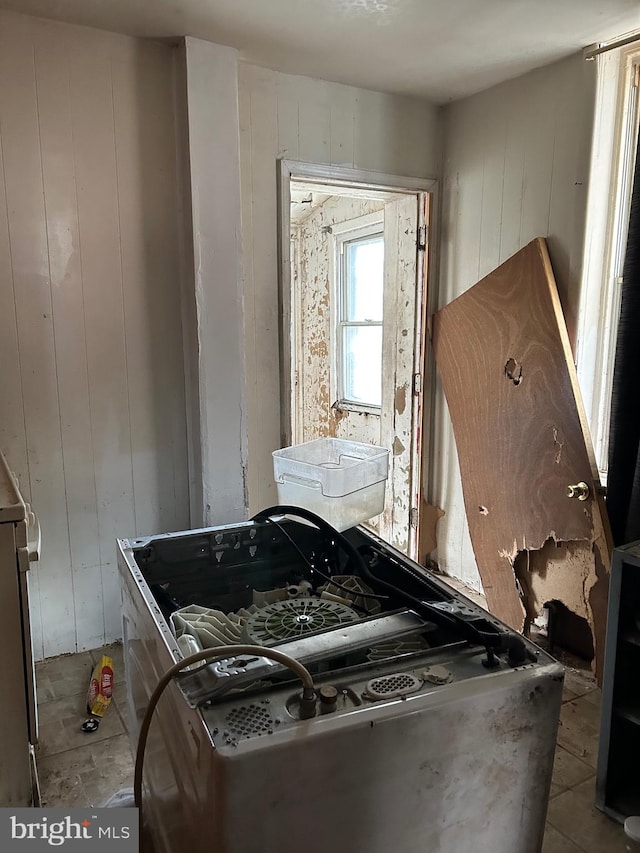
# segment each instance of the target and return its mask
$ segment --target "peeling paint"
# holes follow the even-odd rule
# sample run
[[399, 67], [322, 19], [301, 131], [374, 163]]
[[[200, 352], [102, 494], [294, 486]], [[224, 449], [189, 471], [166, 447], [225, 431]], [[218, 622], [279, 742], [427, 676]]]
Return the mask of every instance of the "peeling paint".
[[396, 436], [393, 443], [393, 448], [392, 448], [394, 456], [397, 456], [403, 453], [405, 449], [405, 446], [400, 439]]
[[335, 421], [338, 423], [349, 416], [349, 412], [347, 410], [339, 408], [337, 401], [331, 406]]
[[419, 534], [418, 555], [419, 561], [422, 565], [426, 565], [430, 554], [436, 550], [437, 546], [437, 525], [440, 518], [444, 517], [445, 511], [439, 507], [423, 501], [419, 524]]
[[395, 396], [395, 408], [398, 414], [403, 414], [405, 410], [406, 406], [406, 402], [407, 390], [408, 386], [405, 384], [396, 389]]
[[303, 219], [298, 228], [298, 241], [297, 266], [295, 278], [298, 283], [299, 315], [302, 332], [299, 338], [298, 363], [305, 365], [300, 372], [300, 387], [301, 401], [300, 410], [301, 430], [304, 440], [327, 436], [374, 442], [379, 440], [379, 430], [369, 426], [369, 420], [331, 407], [333, 401], [330, 396], [333, 385], [330, 360], [331, 306], [332, 287], [330, 277], [332, 242], [328, 237], [332, 225], [379, 210], [384, 206], [381, 201], [340, 197], [330, 197]]
[[[392, 447], [392, 473], [387, 481], [385, 511], [370, 525], [402, 550], [406, 549], [408, 532], [407, 521], [411, 506], [409, 453], [411, 443], [410, 418], [412, 405], [411, 378], [413, 367], [413, 307], [415, 277], [408, 278], [402, 271], [415, 270], [415, 200], [407, 200], [404, 206], [394, 200], [391, 215], [384, 201], [333, 196], [326, 199], [299, 223], [298, 230], [298, 251], [295, 256], [299, 269], [294, 303], [301, 331], [297, 339], [297, 360], [300, 365], [299, 404], [296, 409], [305, 441], [326, 435]], [[329, 228], [384, 208], [394, 240], [406, 246], [394, 262], [398, 281], [393, 308], [398, 324], [394, 331], [394, 358], [401, 368], [395, 377], [391, 370], [385, 378], [385, 400], [390, 399], [384, 415], [342, 410], [335, 404], [336, 382], [332, 374], [331, 351], [333, 283], [330, 279], [333, 243], [327, 236]], [[402, 305], [412, 308], [403, 312]]]
[[312, 356], [317, 356], [323, 358], [328, 357], [329, 352], [328, 348], [328, 344], [326, 340], [319, 340], [308, 344], [308, 349]]

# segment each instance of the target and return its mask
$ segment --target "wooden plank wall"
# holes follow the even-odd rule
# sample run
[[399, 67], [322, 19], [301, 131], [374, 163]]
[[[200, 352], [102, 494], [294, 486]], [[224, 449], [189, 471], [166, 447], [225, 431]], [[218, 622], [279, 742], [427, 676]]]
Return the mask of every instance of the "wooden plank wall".
[[121, 636], [120, 600], [115, 559], [115, 537], [179, 529], [188, 524], [188, 502], [184, 389], [177, 252], [175, 152], [171, 92], [171, 50], [167, 46], [0, 11], [0, 435], [0, 445], [40, 519], [43, 534], [42, 559], [32, 573], [34, 644], [37, 658], [100, 646]]
[[[595, 84], [595, 63], [585, 63], [579, 54], [446, 107], [443, 178], [443, 199], [438, 307], [444, 306], [537, 236], [548, 236], [548, 246], [574, 350], [584, 246], [584, 231]], [[480, 590], [481, 586], [467, 530], [456, 449], [445, 400], [438, 385], [430, 498], [432, 503], [447, 510], [438, 525], [437, 559], [443, 570]]]
[[277, 158], [374, 170], [390, 174], [437, 178], [440, 172], [441, 152], [440, 109], [420, 100], [383, 94], [297, 76], [287, 75], [240, 63], [239, 70], [240, 139], [242, 198], [245, 335], [245, 353], [247, 369], [248, 491], [251, 513], [276, 502], [271, 453], [280, 446], [279, 354], [278, 345], [277, 212], [276, 162]]

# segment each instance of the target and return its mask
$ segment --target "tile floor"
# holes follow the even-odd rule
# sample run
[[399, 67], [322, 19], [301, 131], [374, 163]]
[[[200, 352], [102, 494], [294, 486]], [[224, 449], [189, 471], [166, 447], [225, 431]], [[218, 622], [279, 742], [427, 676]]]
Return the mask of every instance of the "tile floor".
[[[121, 646], [115, 645], [104, 649], [114, 660], [115, 675], [114, 699], [97, 731], [92, 734], [84, 734], [79, 727], [86, 717], [86, 693], [92, 668], [104, 650], [54, 658], [37, 664], [37, 675], [40, 721], [40, 744], [38, 750], [38, 765], [43, 806], [100, 806], [116, 791], [132, 785], [133, 762], [126, 730], [126, 699]], [[593, 807], [600, 706], [600, 693], [588, 671], [568, 666], [565, 679], [565, 687], [543, 853], [622, 853], [626, 850], [623, 829]]]
[[[126, 696], [121, 645], [117, 644], [98, 650], [48, 659], [36, 665], [40, 738], [37, 754], [37, 763], [42, 802], [46, 806], [100, 806], [116, 791], [133, 785], [133, 760], [126, 730]], [[86, 699], [90, 677], [95, 664], [103, 653], [112, 657], [114, 664], [114, 689], [112, 702], [95, 733], [83, 733], [81, 723], [87, 718]]]

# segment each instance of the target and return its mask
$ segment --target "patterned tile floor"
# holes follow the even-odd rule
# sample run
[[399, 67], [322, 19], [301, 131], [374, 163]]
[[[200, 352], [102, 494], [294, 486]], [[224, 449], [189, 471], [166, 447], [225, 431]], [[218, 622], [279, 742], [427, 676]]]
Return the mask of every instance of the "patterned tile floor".
[[[37, 664], [37, 676], [40, 720], [40, 744], [38, 750], [38, 767], [43, 804], [49, 806], [100, 806], [116, 791], [133, 784], [133, 760], [126, 731], [126, 699], [121, 645], [115, 645], [94, 651], [50, 659]], [[626, 849], [624, 834], [621, 828], [593, 807], [601, 694], [588, 670], [568, 667], [567, 670], [543, 853], [623, 853]], [[86, 716], [86, 693], [92, 668], [103, 651], [114, 659], [115, 676], [114, 699], [97, 731], [92, 734], [84, 734], [79, 727]]]

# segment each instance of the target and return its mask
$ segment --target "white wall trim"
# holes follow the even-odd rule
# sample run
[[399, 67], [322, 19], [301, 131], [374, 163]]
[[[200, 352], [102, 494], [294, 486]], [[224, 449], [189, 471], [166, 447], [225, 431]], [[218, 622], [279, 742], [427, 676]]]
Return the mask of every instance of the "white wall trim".
[[437, 180], [433, 178], [421, 178], [388, 174], [369, 170], [309, 163], [283, 159], [279, 161], [281, 170], [287, 171], [289, 179], [309, 180], [319, 184], [350, 187], [356, 187], [363, 189], [380, 190], [386, 192], [397, 192], [403, 194], [417, 192], [432, 192], [437, 184]]

